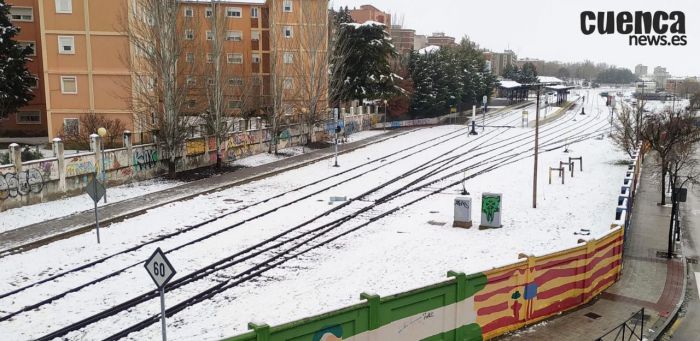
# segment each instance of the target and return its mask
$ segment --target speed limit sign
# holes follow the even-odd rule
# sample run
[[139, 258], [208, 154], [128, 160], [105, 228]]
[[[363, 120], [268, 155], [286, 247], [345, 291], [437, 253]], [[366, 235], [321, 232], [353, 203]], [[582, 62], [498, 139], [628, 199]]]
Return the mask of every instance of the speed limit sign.
[[160, 248], [157, 248], [153, 254], [149, 257], [144, 266], [150, 275], [156, 285], [159, 289], [166, 285], [170, 280], [176, 273], [175, 269], [173, 267], [164, 254]]
[[148, 258], [144, 265], [147, 271], [158, 288], [160, 293], [161, 309], [162, 335], [163, 341], [167, 341], [166, 332], [166, 322], [165, 297], [165, 286], [175, 274], [175, 270], [160, 248], [157, 248], [153, 254]]

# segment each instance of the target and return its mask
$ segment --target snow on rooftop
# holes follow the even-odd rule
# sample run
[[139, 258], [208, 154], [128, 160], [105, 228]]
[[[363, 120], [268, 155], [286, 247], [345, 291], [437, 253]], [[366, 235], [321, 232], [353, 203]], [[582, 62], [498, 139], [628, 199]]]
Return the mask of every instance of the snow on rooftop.
[[510, 80], [501, 80], [500, 83], [500, 87], [505, 88], [514, 88], [522, 86], [522, 84], [518, 83], [518, 82]]
[[419, 53], [422, 54], [426, 54], [435, 52], [439, 50], [440, 48], [440, 47], [435, 45], [431, 45], [419, 50]]
[[564, 83], [564, 81], [558, 78], [549, 76], [538, 76], [538, 81], [541, 83]]
[[370, 20], [363, 23], [343, 23], [343, 25], [349, 25], [355, 27], [353, 28], [357, 28], [365, 26], [386, 26], [382, 23]]

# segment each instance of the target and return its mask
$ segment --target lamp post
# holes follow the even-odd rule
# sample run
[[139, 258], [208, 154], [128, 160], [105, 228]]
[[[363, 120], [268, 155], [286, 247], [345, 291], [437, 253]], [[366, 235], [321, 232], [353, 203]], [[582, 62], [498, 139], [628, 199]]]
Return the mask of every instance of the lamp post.
[[[100, 127], [97, 131], [97, 132], [100, 137], [100, 146], [101, 152], [102, 158], [101, 156], [102, 172], [102, 180], [105, 187], [106, 189], [106, 174], [105, 165], [104, 140], [107, 135], [107, 131], [104, 127]], [[107, 203], [107, 199], [106, 190], [105, 192], [104, 199], [104, 203]]]
[[387, 111], [387, 101], [388, 100], [384, 99], [384, 115], [383, 130], [386, 131], [386, 127]]
[[538, 167], [539, 139], [539, 122], [540, 100], [540, 96], [541, 90], [539, 84], [537, 87], [536, 110], [535, 135], [534, 158], [533, 186], [533, 194], [532, 207], [535, 208], [537, 207], [537, 173]]

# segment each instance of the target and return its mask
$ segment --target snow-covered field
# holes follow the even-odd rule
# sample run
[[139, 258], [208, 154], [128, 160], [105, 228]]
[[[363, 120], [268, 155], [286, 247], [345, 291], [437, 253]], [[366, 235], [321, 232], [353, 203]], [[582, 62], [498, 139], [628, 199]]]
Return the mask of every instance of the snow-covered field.
[[[268, 251], [253, 249], [261, 254], [229, 266], [192, 283], [168, 291], [165, 304], [170, 307], [220, 283], [229, 283], [247, 270], [286, 250], [293, 258], [258, 277], [242, 283], [201, 302], [188, 307], [168, 319], [168, 336], [170, 340], [215, 339], [244, 332], [248, 321], [263, 321], [272, 325], [309, 316], [358, 302], [359, 293], [365, 291], [386, 295], [444, 280], [448, 269], [470, 273], [517, 261], [518, 253], [542, 254], [575, 246], [582, 228], [591, 230], [591, 237], [607, 233], [614, 217], [617, 195], [626, 167], [616, 163], [626, 156], [613, 148], [607, 138], [599, 138], [610, 129], [605, 101], [587, 100], [585, 117], [573, 112], [541, 128], [538, 176], [538, 209], [532, 209], [532, 163], [533, 129], [488, 128], [477, 136], [468, 136], [462, 126], [445, 126], [422, 129], [340, 156], [338, 169], [329, 159], [263, 180], [157, 208], [141, 216], [115, 223], [101, 233], [103, 244], [96, 245], [92, 234], [81, 235], [20, 254], [0, 259], [0, 295], [86, 263], [220, 215], [231, 213], [217, 220], [131, 252], [116, 255], [99, 264], [0, 299], [0, 318], [37, 302], [120, 269], [126, 270], [33, 310], [18, 314], [9, 320], [0, 322], [0, 339], [24, 340], [36, 338], [154, 289], [142, 263], [157, 246], [164, 250], [178, 272], [175, 280], [286, 231], [287, 235], [274, 243], [288, 242]], [[453, 200], [462, 185], [450, 186], [466, 175], [472, 177], [464, 184], [479, 208], [481, 192], [503, 192], [503, 228], [498, 230], [452, 229]], [[151, 300], [65, 336], [71, 340], [100, 340], [160, 312], [158, 299]], [[562, 185], [556, 175], [552, 184], [547, 184], [548, 168], [571, 156], [583, 156], [584, 172], [578, 171]], [[161, 326], [154, 324], [127, 337], [130, 341], [159, 339]], [[519, 109], [486, 122], [491, 125], [517, 125], [521, 117]], [[346, 204], [329, 202], [331, 195], [358, 199]], [[358, 211], [365, 211], [338, 225], [331, 222]], [[375, 221], [371, 218], [400, 206], [396, 212]], [[190, 245], [182, 245], [213, 232], [217, 235]], [[562, 151], [565, 137], [571, 142], [568, 155]], [[475, 225], [479, 224], [479, 211], [472, 212]], [[300, 241], [308, 241], [307, 245], [292, 249]], [[316, 249], [306, 249], [326, 241]]]

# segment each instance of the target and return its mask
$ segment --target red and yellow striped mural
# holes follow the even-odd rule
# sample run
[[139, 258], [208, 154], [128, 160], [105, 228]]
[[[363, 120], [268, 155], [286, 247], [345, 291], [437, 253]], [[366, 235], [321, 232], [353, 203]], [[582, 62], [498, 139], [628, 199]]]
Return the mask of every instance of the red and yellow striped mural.
[[575, 248], [539, 257], [522, 255], [523, 261], [504, 267], [484, 272], [487, 278], [487, 285], [474, 296], [474, 307], [477, 313], [477, 323], [481, 326], [483, 338], [488, 339], [541, 320], [566, 310], [574, 308], [589, 301], [603, 290], [613, 284], [620, 275], [623, 243], [623, 229], [616, 226], [614, 231], [599, 240], [583, 241], [585, 244]]

